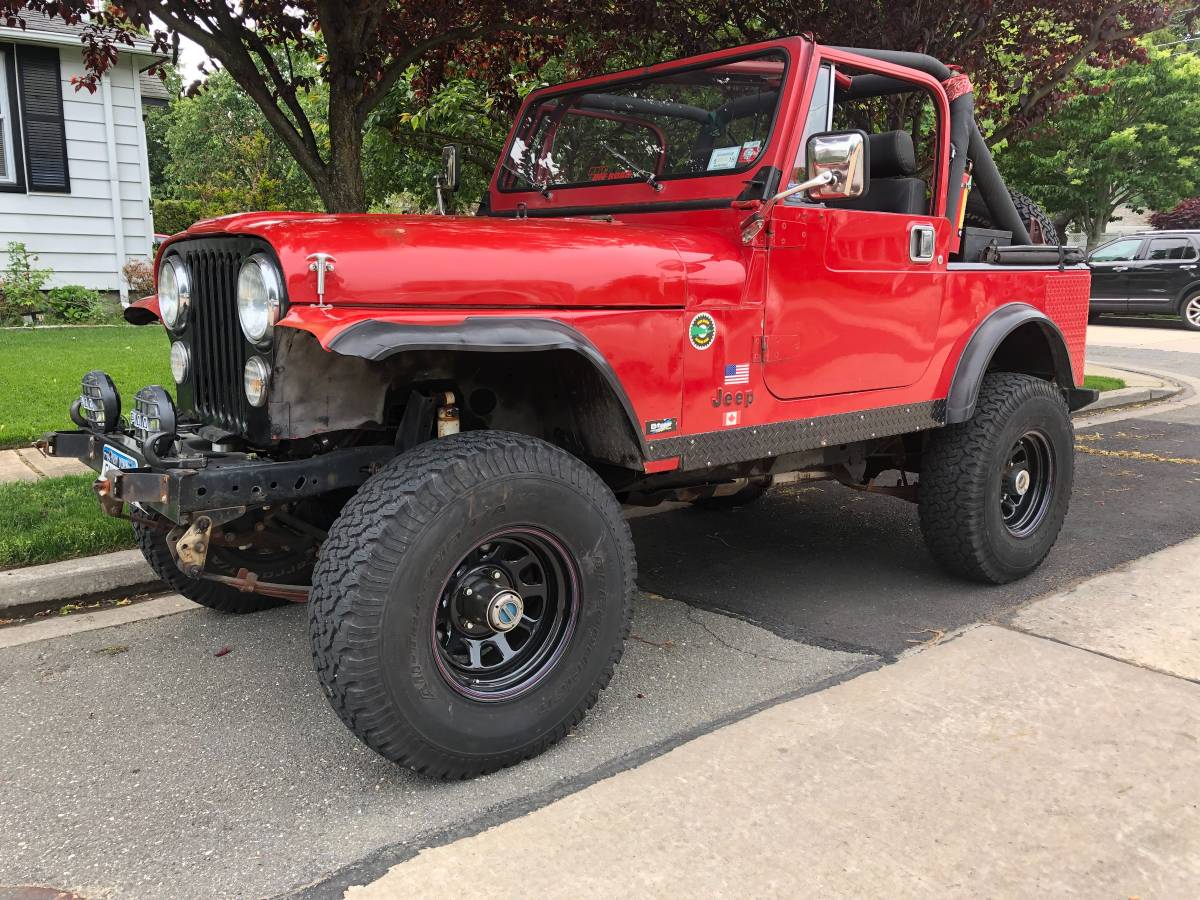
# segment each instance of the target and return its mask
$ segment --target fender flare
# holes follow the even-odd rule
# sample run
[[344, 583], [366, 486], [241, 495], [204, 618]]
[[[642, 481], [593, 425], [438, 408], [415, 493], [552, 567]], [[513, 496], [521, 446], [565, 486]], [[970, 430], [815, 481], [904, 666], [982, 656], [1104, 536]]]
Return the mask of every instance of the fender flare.
[[579, 354], [598, 372], [624, 410], [628, 426], [643, 461], [649, 458], [647, 443], [640, 427], [636, 412], [619, 378], [606, 358], [581, 332], [557, 320], [537, 318], [474, 316], [457, 323], [440, 325], [417, 325], [376, 320], [360, 322], [350, 326], [330, 340], [327, 350], [378, 362], [405, 351], [449, 350], [463, 352], [517, 353], [567, 350]]
[[1181, 290], [1176, 295], [1173, 305], [1178, 308], [1188, 296], [1200, 289], [1200, 279], [1196, 279], [1188, 284]]
[[1018, 328], [1032, 322], [1039, 326], [1048, 343], [1054, 365], [1054, 379], [1067, 396], [1069, 406], [1074, 410], [1093, 401], [1095, 397], [1076, 388], [1068, 348], [1060, 329], [1045, 313], [1026, 303], [1014, 302], [1000, 307], [987, 316], [974, 331], [958, 360], [947, 397], [946, 424], [958, 423], [970, 419], [974, 412], [980, 388], [991, 361], [1000, 345]]

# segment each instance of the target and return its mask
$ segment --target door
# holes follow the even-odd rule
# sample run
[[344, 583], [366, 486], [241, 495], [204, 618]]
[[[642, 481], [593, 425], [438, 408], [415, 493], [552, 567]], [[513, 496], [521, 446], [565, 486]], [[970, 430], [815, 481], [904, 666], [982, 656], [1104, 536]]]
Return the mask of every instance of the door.
[[[788, 399], [899, 387], [917, 382], [930, 362], [939, 319], [945, 276], [945, 257], [950, 227], [947, 219], [883, 212], [782, 205], [775, 208], [772, 223], [772, 245], [768, 253], [768, 282], [763, 355], [765, 384], [775, 396]], [[935, 251], [930, 259], [918, 261], [921, 230], [933, 231]]]
[[1088, 260], [1091, 271], [1091, 310], [1102, 312], [1126, 312], [1128, 308], [1128, 271], [1142, 248], [1143, 238], [1137, 237], [1116, 240], [1100, 247], [1092, 253]]
[[1197, 269], [1197, 250], [1188, 236], [1178, 235], [1151, 238], [1142, 259], [1132, 263], [1126, 275], [1128, 290], [1128, 309], [1129, 313], [1174, 312], [1176, 301], [1184, 287], [1195, 280]]

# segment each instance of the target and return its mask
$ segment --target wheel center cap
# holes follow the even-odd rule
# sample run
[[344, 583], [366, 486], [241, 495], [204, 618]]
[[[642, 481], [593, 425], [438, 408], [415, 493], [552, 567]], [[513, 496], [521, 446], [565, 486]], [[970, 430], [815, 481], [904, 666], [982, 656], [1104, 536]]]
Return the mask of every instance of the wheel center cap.
[[515, 592], [510, 590], [501, 590], [489, 601], [486, 612], [487, 623], [494, 631], [502, 633], [512, 630], [521, 620], [524, 610], [522, 598]]
[[1024, 496], [1029, 489], [1031, 481], [1031, 477], [1027, 469], [1021, 469], [1016, 473], [1013, 482], [1015, 491], [1019, 496]]

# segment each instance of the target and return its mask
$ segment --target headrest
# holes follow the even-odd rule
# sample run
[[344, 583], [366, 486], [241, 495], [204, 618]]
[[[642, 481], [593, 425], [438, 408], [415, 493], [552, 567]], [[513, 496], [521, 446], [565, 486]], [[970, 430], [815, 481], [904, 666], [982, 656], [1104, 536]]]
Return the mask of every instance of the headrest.
[[911, 135], [907, 131], [898, 130], [869, 135], [870, 173], [874, 178], [910, 177], [916, 174], [917, 168], [914, 146]]

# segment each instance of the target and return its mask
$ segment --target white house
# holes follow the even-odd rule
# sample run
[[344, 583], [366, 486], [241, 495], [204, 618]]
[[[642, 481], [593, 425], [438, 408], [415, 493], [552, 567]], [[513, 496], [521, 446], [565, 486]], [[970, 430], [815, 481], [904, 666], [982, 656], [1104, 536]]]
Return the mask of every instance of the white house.
[[143, 110], [148, 104], [165, 102], [167, 95], [159, 79], [143, 73], [156, 60], [146, 41], [133, 48], [121, 46], [117, 65], [106, 74], [95, 93], [75, 89], [71, 77], [84, 75], [79, 27], [25, 12], [27, 29], [0, 27], [0, 269], [8, 262], [3, 249], [13, 240], [24, 243], [54, 275], [51, 286], [74, 284], [128, 295], [121, 271], [128, 258], [150, 258], [154, 232], [150, 200], [150, 184]]

